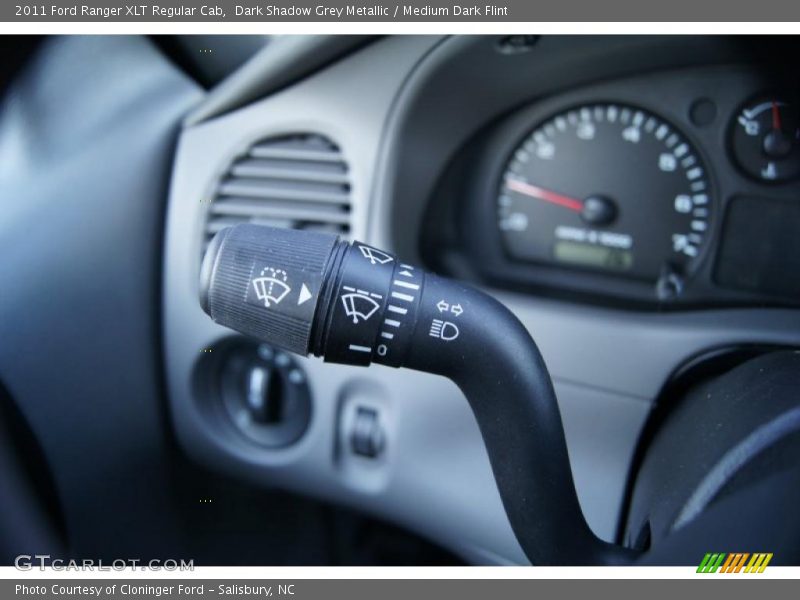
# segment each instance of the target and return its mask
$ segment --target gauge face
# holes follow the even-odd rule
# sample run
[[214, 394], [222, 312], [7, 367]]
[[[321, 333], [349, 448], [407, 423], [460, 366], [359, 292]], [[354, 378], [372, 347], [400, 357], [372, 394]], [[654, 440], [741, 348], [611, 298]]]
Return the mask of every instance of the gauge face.
[[683, 136], [670, 124], [644, 110], [613, 104], [600, 104], [576, 108], [557, 115], [534, 130], [514, 151], [503, 173], [498, 199], [498, 225], [508, 253], [514, 259], [603, 271], [654, 281], [666, 274], [679, 275], [689, 272], [700, 254], [710, 227], [712, 200], [706, 171], [699, 156]]
[[800, 173], [800, 123], [795, 105], [786, 100], [778, 97], [762, 97], [750, 103], [742, 109], [733, 124], [732, 140], [733, 152], [739, 167], [749, 175], [763, 181], [772, 182], [783, 182], [797, 177]]

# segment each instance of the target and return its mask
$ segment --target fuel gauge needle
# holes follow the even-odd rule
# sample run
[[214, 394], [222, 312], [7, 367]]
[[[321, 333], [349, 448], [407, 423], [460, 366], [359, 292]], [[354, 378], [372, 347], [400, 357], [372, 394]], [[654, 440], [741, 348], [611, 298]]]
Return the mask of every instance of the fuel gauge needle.
[[510, 189], [524, 195], [557, 205], [564, 207], [575, 212], [581, 212], [583, 209], [583, 202], [579, 200], [536, 186], [509, 177], [506, 181], [506, 186]]

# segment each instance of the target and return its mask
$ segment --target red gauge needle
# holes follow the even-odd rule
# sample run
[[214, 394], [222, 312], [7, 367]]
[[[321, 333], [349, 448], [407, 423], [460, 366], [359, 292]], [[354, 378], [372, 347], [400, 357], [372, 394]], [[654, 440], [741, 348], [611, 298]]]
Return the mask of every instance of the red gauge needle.
[[579, 200], [536, 186], [514, 179], [510, 178], [506, 180], [506, 186], [510, 189], [524, 195], [531, 197], [564, 207], [575, 212], [581, 212], [583, 209], [583, 202]]
[[772, 121], [773, 129], [779, 131], [781, 130], [781, 125], [780, 112], [779, 107], [777, 102], [772, 101], [771, 105], [772, 113]]

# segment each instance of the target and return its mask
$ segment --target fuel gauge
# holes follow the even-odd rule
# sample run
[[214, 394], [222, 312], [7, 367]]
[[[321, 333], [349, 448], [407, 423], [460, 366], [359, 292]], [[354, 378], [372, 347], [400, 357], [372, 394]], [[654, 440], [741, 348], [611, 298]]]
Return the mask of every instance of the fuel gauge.
[[761, 97], [750, 103], [741, 110], [733, 124], [732, 145], [734, 157], [741, 169], [749, 175], [763, 181], [772, 182], [784, 182], [800, 175], [800, 122], [795, 104], [778, 97]]

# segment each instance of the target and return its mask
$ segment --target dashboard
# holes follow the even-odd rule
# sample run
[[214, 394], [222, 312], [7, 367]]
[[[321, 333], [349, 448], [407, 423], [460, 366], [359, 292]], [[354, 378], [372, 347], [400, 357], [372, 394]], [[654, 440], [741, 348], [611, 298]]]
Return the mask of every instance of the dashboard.
[[[54, 518], [81, 552], [111, 556], [164, 555], [198, 543], [198, 561], [263, 561], [265, 544], [292, 561], [284, 540], [312, 546], [317, 523], [298, 505], [313, 497], [414, 530], [475, 564], [524, 564], [527, 560], [508, 523], [476, 421], [462, 392], [450, 380], [415, 371], [341, 366], [287, 354], [213, 323], [198, 303], [199, 262], [210, 237], [229, 224], [247, 222], [329, 231], [390, 251], [402, 260], [476, 285], [506, 305], [533, 336], [552, 375], [580, 505], [592, 530], [604, 540], [622, 539], [631, 481], [657, 415], [711, 363], [769, 348], [800, 347], [796, 77], [792, 59], [800, 47], [796, 37], [485, 35], [481, 36], [277, 36], [233, 47], [221, 37], [181, 43], [139, 36], [61, 36], [6, 44], [12, 57], [30, 43], [38, 50], [8, 89], [0, 121], [0, 155], [8, 207], [0, 224], [8, 251], [0, 257], [0, 271], [9, 284], [0, 297], [3, 313], [19, 317], [0, 321], [1, 404], [17, 407], [41, 453], [24, 451], [29, 467], [45, 475], [41, 495], [52, 500]], [[201, 43], [226, 64], [206, 72], [182, 68]], [[218, 543], [225, 529], [241, 533], [246, 543]], [[261, 502], [288, 490], [277, 512]], [[286, 538], [271, 525], [286, 520]]]
[[[525, 563], [525, 558], [508, 524], [476, 422], [461, 392], [452, 383], [427, 374], [377, 367], [367, 370], [290, 357], [244, 340], [210, 321], [198, 306], [198, 274], [203, 247], [218, 228], [244, 221], [332, 231], [395, 252], [403, 261], [477, 284], [507, 305], [534, 337], [553, 377], [581, 506], [592, 529], [607, 541], [618, 537], [626, 490], [645, 422], [675, 376], [700, 356], [742, 347], [800, 345], [797, 150], [794, 75], [766, 59], [798, 50], [796, 41], [708, 36], [397, 36], [378, 39], [255, 101], [230, 102], [237, 90], [269, 87], [269, 71], [252, 70], [217, 90], [189, 116], [181, 132], [172, 177], [165, 240], [163, 283], [164, 358], [171, 418], [182, 448], [197, 462], [258, 485], [280, 487], [356, 507], [415, 530], [478, 564]], [[278, 432], [279, 423], [255, 423], [244, 413], [241, 392], [271, 369], [286, 375], [286, 387], [298, 401], [289, 432]], [[359, 436], [365, 431], [379, 432], [380, 445]]]
[[[535, 101], [495, 120], [462, 146], [439, 182], [429, 209], [423, 242], [427, 259], [445, 273], [458, 273], [447, 261], [468, 266], [470, 278], [501, 287], [590, 302], [647, 309], [682, 309], [718, 305], [796, 305], [800, 300], [800, 280], [785, 275], [800, 270], [798, 242], [800, 147], [794, 90], [772, 91], [755, 66], [703, 65], [585, 85]], [[455, 223], [454, 235], [444, 241], [438, 233], [448, 219]]]

